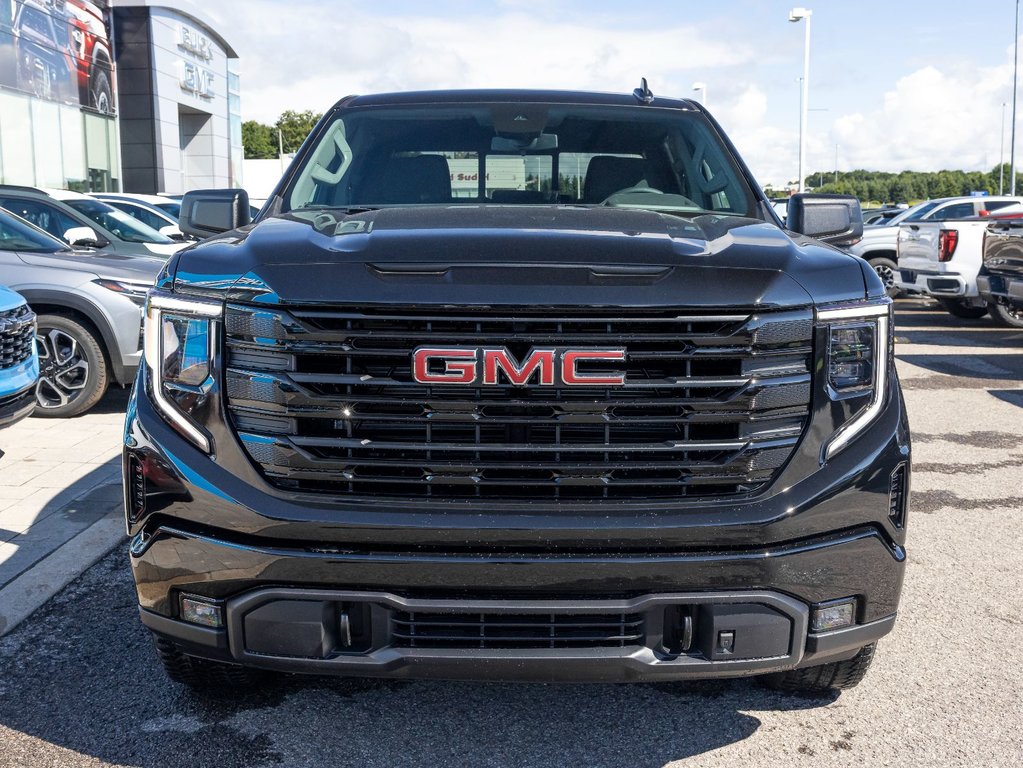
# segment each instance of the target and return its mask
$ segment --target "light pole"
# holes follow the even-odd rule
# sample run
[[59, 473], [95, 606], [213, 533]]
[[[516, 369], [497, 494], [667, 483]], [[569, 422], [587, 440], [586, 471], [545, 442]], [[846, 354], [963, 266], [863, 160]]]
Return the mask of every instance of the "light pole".
[[1017, 96], [1018, 50], [1019, 22], [1019, 0], [1016, 0], [1015, 9], [1014, 65], [1013, 78], [1012, 110], [1011, 125], [1010, 154], [1010, 195], [1016, 196], [1016, 162], [1015, 158], [1016, 142]]
[[691, 90], [700, 92], [700, 101], [703, 106], [707, 108], [707, 85], [703, 82], [694, 82]]
[[805, 21], [804, 57], [801, 93], [801, 105], [799, 143], [799, 167], [798, 192], [804, 192], [804, 182], [808, 104], [808, 85], [810, 54], [811, 10], [801, 7], [791, 9], [788, 21], [796, 23], [800, 21]]

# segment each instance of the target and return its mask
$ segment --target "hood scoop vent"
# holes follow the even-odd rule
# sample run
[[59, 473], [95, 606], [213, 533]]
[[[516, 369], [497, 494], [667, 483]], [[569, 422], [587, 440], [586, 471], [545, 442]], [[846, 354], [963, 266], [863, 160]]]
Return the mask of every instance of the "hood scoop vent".
[[460, 263], [397, 262], [368, 264], [367, 269], [378, 279], [389, 282], [401, 282], [405, 281], [421, 283], [425, 281], [455, 283], [464, 285], [535, 284], [577, 285], [615, 283], [632, 285], [653, 284], [669, 276], [676, 268], [654, 265], [608, 264], [592, 266], [583, 266], [572, 264], [528, 264]]

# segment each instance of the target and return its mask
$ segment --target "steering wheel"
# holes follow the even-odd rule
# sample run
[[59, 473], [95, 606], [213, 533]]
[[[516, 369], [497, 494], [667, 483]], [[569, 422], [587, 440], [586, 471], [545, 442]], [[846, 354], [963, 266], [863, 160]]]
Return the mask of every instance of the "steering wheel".
[[601, 204], [606, 204], [614, 198], [623, 195], [642, 193], [662, 194], [667, 194], [662, 190], [651, 187], [643, 186], [633, 186], [618, 190], [605, 198]]

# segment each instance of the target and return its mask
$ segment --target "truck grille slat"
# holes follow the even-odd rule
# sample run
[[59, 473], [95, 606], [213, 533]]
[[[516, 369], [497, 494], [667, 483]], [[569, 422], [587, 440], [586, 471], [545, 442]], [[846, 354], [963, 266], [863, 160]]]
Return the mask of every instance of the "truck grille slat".
[[584, 615], [564, 614], [513, 615], [509, 614], [442, 614], [395, 612], [392, 617], [392, 637], [400, 647], [421, 648], [524, 648], [599, 647], [620, 648], [640, 644], [645, 636], [645, 620], [640, 614]]
[[22, 363], [30, 358], [33, 352], [35, 335], [35, 315], [26, 304], [19, 307], [0, 312], [0, 370], [12, 368]]
[[[230, 305], [226, 314], [226, 388], [230, 413], [247, 452], [272, 484], [286, 490], [354, 497], [383, 496], [453, 500], [618, 498], [636, 500], [751, 494], [767, 485], [794, 450], [809, 415], [813, 316], [809, 309], [743, 313], [691, 313], [669, 310], [623, 310], [617, 315], [583, 309], [552, 318], [533, 308], [517, 312], [462, 309], [364, 311]], [[422, 344], [505, 347], [519, 358], [537, 343], [578, 347], [579, 338], [587, 341], [581, 348], [626, 348], [624, 385], [609, 388], [524, 385], [425, 385], [412, 380], [412, 352]]]

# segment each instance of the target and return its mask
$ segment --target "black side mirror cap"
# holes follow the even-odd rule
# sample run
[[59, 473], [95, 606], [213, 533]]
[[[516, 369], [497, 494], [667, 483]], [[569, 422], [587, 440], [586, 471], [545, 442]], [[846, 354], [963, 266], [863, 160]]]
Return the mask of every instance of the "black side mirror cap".
[[820, 194], [797, 194], [789, 197], [786, 226], [792, 231], [808, 236], [839, 247], [847, 247], [853, 245], [863, 237], [863, 223], [861, 207], [858, 199], [850, 195]]
[[179, 218], [179, 227], [184, 234], [202, 239], [233, 230], [249, 223], [251, 219], [247, 192], [242, 189], [198, 190], [186, 193], [182, 200]]

